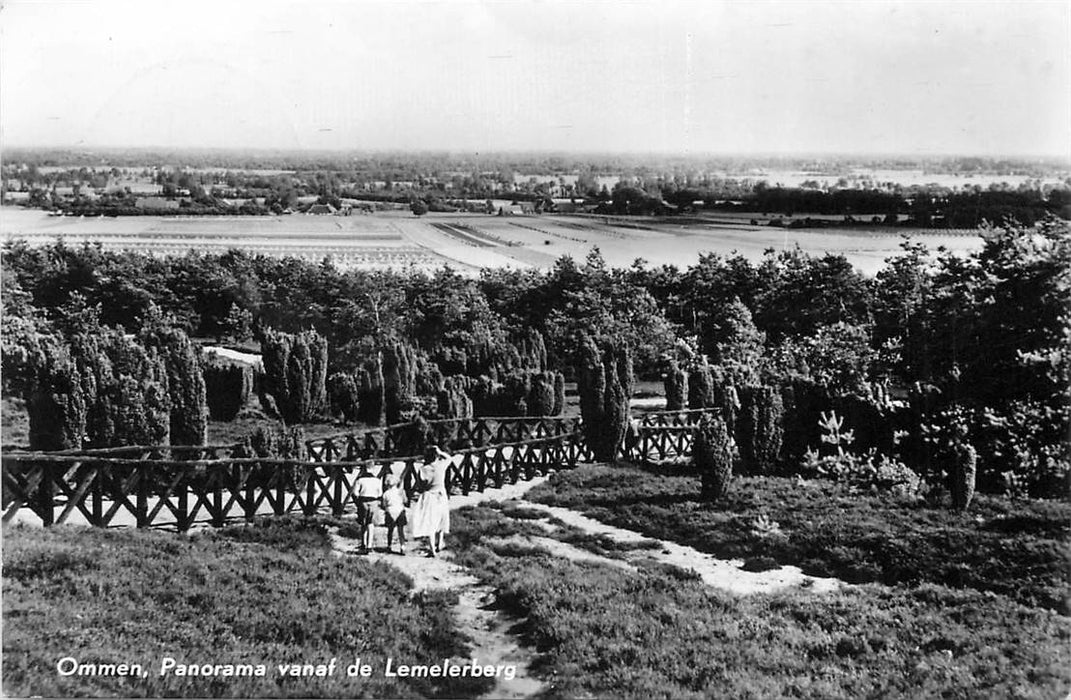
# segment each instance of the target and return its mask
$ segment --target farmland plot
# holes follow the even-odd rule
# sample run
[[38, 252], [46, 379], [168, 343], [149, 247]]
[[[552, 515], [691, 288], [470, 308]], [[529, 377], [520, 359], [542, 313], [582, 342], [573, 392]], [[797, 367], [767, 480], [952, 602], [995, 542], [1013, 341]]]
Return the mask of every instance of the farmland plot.
[[47, 245], [61, 238], [72, 244], [98, 243], [111, 250], [131, 250], [161, 255], [182, 254], [189, 250], [221, 252], [234, 248], [275, 256], [293, 256], [317, 261], [330, 256], [339, 268], [407, 268], [433, 269], [447, 264], [469, 275], [485, 267], [549, 268], [564, 254], [581, 260], [595, 246], [611, 266], [627, 266], [640, 257], [655, 265], [671, 264], [683, 267], [694, 263], [701, 253], [740, 254], [755, 262], [767, 251], [799, 248], [809, 254], [840, 253], [864, 273], [875, 273], [889, 256], [898, 253], [903, 234], [909, 234], [933, 248], [943, 246], [959, 254], [979, 248], [982, 240], [975, 231], [935, 231], [867, 226], [830, 229], [787, 229], [751, 224], [751, 217], [731, 213], [680, 218], [634, 218], [591, 216], [494, 216], [463, 214], [431, 214], [418, 218], [405, 211], [351, 216], [173, 217], [146, 216], [111, 218], [50, 217], [43, 212], [7, 207], [0, 209], [0, 230], [5, 240], [23, 239], [34, 245]]

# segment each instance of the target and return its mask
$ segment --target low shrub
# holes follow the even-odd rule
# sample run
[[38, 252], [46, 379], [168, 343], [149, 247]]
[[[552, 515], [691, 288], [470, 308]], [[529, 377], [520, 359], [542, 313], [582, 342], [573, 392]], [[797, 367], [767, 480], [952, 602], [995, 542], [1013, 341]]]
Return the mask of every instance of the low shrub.
[[704, 500], [713, 501], [722, 498], [728, 490], [732, 476], [733, 454], [731, 439], [723, 421], [718, 418], [707, 418], [695, 428], [693, 451], [695, 468], [700, 475], [702, 483], [702, 496]]

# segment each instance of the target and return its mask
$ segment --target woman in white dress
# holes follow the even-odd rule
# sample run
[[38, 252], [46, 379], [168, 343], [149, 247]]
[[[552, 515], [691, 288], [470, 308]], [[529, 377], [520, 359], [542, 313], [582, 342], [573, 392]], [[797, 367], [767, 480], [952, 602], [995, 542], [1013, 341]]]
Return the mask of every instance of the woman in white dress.
[[453, 458], [434, 445], [427, 448], [424, 455], [425, 463], [420, 469], [420, 479], [424, 488], [413, 510], [411, 538], [427, 537], [429, 541], [430, 556], [435, 557], [442, 548], [445, 534], [449, 532], [450, 526], [448, 496], [446, 486], [446, 472]]

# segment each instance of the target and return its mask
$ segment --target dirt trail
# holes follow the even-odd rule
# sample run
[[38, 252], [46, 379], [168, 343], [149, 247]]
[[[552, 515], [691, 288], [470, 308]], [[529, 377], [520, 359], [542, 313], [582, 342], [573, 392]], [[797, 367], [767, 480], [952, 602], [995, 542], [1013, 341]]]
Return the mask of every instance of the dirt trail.
[[[532, 696], [544, 690], [544, 684], [530, 674], [530, 665], [535, 657], [534, 652], [520, 643], [518, 637], [511, 630], [518, 622], [493, 608], [494, 598], [492, 589], [449, 560], [448, 553], [438, 558], [426, 557], [423, 549], [410, 547], [410, 553], [406, 556], [378, 551], [363, 556], [369, 561], [381, 561], [401, 570], [413, 579], [415, 591], [453, 589], [459, 597], [453, 611], [458, 627], [472, 640], [472, 656], [480, 665], [515, 666], [517, 675], [512, 679], [498, 678], [495, 687], [487, 694], [488, 698], [524, 698]], [[356, 554], [359, 546], [355, 540], [340, 537], [332, 531], [332, 547], [338, 555]]]
[[[521, 644], [518, 636], [512, 630], [518, 622], [494, 607], [495, 597], [492, 589], [467, 572], [464, 568], [453, 563], [448, 549], [438, 558], [427, 557], [424, 541], [408, 544], [409, 553], [405, 556], [378, 550], [363, 556], [369, 561], [384, 562], [404, 572], [414, 581], [414, 591], [452, 589], [458, 594], [458, 601], [453, 610], [458, 626], [472, 641], [472, 658], [482, 665], [514, 665], [517, 673], [513, 679], [498, 677], [495, 687], [484, 697], [510, 699], [531, 697], [543, 691], [545, 684], [530, 673], [530, 666], [536, 655], [533, 650]], [[547, 478], [541, 477], [530, 481], [462, 496], [451, 497], [450, 504], [453, 509], [489, 500], [507, 500], [519, 497]], [[358, 541], [338, 536], [336, 528], [330, 531], [333, 551], [339, 555], [356, 555], [359, 549]], [[373, 548], [385, 546], [383, 530], [377, 530]]]
[[[439, 558], [427, 557], [425, 542], [409, 543], [409, 554], [405, 556], [382, 551], [384, 532], [379, 528], [374, 545], [382, 548], [366, 555], [366, 560], [386, 563], [401, 570], [413, 580], [415, 591], [452, 589], [459, 595], [454, 611], [458, 626], [472, 641], [472, 657], [482, 664], [515, 665], [517, 674], [513, 680], [499, 679], [486, 698], [524, 698], [536, 695], [545, 690], [545, 684], [531, 674], [531, 665], [537, 656], [533, 650], [521, 644], [514, 630], [518, 622], [494, 608], [494, 592], [462, 567], [452, 562], [449, 549]], [[817, 593], [835, 591], [849, 584], [836, 579], [817, 578], [805, 575], [795, 566], [787, 566], [764, 572], [745, 572], [740, 561], [719, 559], [686, 546], [656, 539], [660, 547], [625, 550], [622, 559], [603, 556], [550, 537], [513, 535], [501, 541], [542, 547], [554, 555], [574, 561], [594, 562], [633, 572], [640, 561], [653, 561], [695, 571], [706, 585], [737, 594], [771, 593], [791, 588], [803, 588]], [[451, 510], [491, 500], [520, 500], [526, 508], [538, 509], [547, 515], [543, 518], [524, 521], [537, 524], [551, 535], [561, 528], [553, 518], [590, 534], [601, 535], [624, 544], [651, 540], [636, 532], [607, 525], [571, 510], [528, 501], [524, 497], [530, 489], [547, 479], [541, 478], [463, 496], [450, 497]], [[330, 532], [334, 552], [340, 556], [357, 554], [357, 540], [340, 537], [334, 527]]]
[[[833, 578], [819, 578], [806, 575], [796, 566], [787, 566], [763, 572], [749, 572], [742, 569], [743, 561], [720, 559], [686, 546], [667, 541], [654, 540], [660, 543], [659, 549], [635, 549], [624, 552], [626, 562], [644, 559], [695, 571], [708, 586], [738, 594], [771, 593], [790, 588], [806, 588], [816, 593], [835, 591], [848, 584]], [[525, 506], [543, 511], [550, 517], [556, 518], [589, 534], [603, 535], [624, 544], [651, 540], [637, 532], [604, 524], [572, 510], [525, 501]], [[613, 565], [620, 565], [620, 560], [603, 558]]]

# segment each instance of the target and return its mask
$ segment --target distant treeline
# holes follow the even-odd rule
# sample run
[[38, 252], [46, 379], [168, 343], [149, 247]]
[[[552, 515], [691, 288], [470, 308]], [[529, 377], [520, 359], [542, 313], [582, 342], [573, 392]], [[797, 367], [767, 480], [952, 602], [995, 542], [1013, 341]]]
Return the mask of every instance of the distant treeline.
[[647, 178], [654, 173], [675, 175], [707, 171], [738, 173], [742, 178], [760, 170], [792, 170], [810, 172], [822, 177], [837, 176], [856, 170], [919, 170], [934, 174], [989, 175], [1024, 177], [1049, 177], [1067, 172], [1071, 165], [1066, 158], [1023, 158], [959, 156], [848, 156], [844, 155], [756, 156], [587, 153], [579, 154], [544, 152], [471, 153], [438, 151], [411, 152], [393, 151], [293, 151], [269, 149], [190, 149], [120, 148], [73, 149], [7, 148], [4, 159], [9, 164], [47, 167], [140, 168], [157, 165], [168, 168], [220, 168], [233, 170], [338, 171], [354, 170], [416, 174], [440, 171], [507, 171], [533, 175], [556, 172], [616, 173]]
[[945, 189], [915, 188], [903, 192], [857, 189], [837, 189], [829, 191], [801, 188], [766, 187], [760, 185], [745, 193], [736, 193], [736, 199], [727, 199], [724, 192], [698, 189], [663, 190], [660, 196], [636, 187], [617, 187], [608, 199], [602, 198], [598, 212], [622, 215], [664, 215], [701, 210], [729, 211], [789, 216], [809, 214], [851, 217], [848, 223], [856, 223], [855, 216], [895, 225], [905, 216], [904, 224], [924, 227], [974, 228], [985, 224], [1018, 223], [1024, 225], [1032, 225], [1050, 215], [1071, 219], [1071, 189], [1062, 188], [1036, 189], [996, 189], [956, 192]]
[[[533, 202], [539, 211], [553, 211], [552, 198], [565, 198], [601, 214], [669, 216], [706, 210], [792, 217], [808, 215], [845, 217], [844, 223], [902, 224], [919, 227], [974, 228], [984, 223], [1032, 225], [1050, 214], [1071, 219], [1071, 184], [1026, 181], [1014, 188], [1008, 185], [948, 187], [933, 185], [854, 187], [843, 177], [835, 187], [772, 187], [759, 178], [715, 176], [711, 172], [676, 167], [664, 169], [574, 157], [490, 157], [486, 161], [469, 162], [466, 158], [434, 154], [423, 156], [396, 154], [370, 155], [344, 162], [307, 154], [301, 162], [290, 163], [291, 153], [279, 161], [246, 161], [249, 165], [275, 165], [275, 170], [188, 169], [175, 166], [122, 170], [115, 166], [95, 168], [67, 166], [63, 171], [9, 159], [3, 167], [3, 189], [20, 188], [25, 205], [84, 216], [173, 215], [261, 215], [303, 210], [314, 202], [341, 208], [345, 199], [407, 205], [422, 201], [430, 211], [451, 211], [448, 201], [502, 199]], [[153, 199], [130, 191], [133, 182], [157, 185], [160, 197]], [[615, 172], [621, 179], [612, 188], [606, 185], [605, 172]], [[517, 178], [514, 174], [538, 169], [543, 177]], [[981, 168], [984, 161], [961, 161], [956, 167]]]

